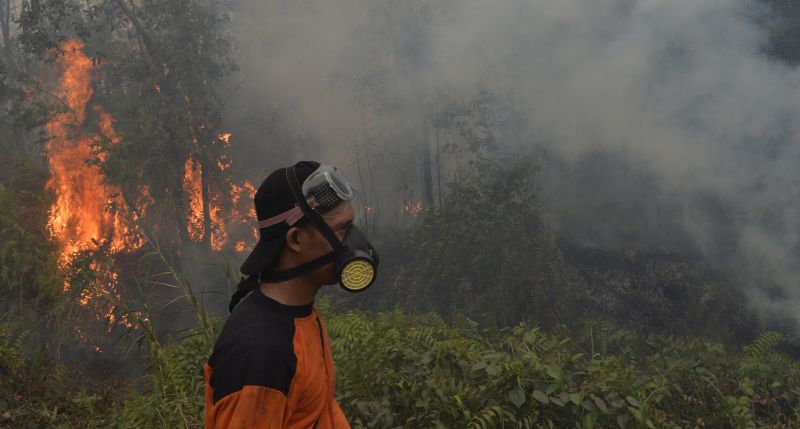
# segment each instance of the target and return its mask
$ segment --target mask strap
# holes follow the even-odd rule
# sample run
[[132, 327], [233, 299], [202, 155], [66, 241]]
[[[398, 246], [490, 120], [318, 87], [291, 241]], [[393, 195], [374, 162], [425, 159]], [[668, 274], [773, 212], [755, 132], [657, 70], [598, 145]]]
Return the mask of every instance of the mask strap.
[[304, 275], [313, 271], [335, 260], [343, 251], [338, 249], [327, 254], [308, 262], [285, 270], [260, 273], [259, 277], [259, 283], [266, 282], [279, 282]]
[[242, 278], [229, 304], [229, 312], [232, 312], [235, 307], [243, 298], [256, 289], [262, 282], [279, 282], [304, 275], [335, 260], [344, 250], [340, 248], [318, 258], [300, 265], [286, 270], [261, 273], [257, 275], [252, 275], [246, 278]]

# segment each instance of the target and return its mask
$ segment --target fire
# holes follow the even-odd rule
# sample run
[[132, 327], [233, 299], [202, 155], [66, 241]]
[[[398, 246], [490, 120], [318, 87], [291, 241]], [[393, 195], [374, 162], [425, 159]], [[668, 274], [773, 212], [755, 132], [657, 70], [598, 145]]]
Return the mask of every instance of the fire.
[[195, 241], [201, 241], [205, 235], [204, 226], [203, 197], [202, 192], [202, 172], [200, 164], [191, 157], [186, 158], [183, 188], [184, 192], [188, 199], [188, 210], [186, 214], [187, 231], [191, 239]]
[[[101, 173], [97, 167], [85, 163], [93, 157], [92, 142], [100, 136], [89, 135], [82, 131], [86, 117], [86, 108], [93, 94], [90, 82], [94, 62], [83, 53], [83, 44], [75, 39], [61, 44], [65, 54], [60, 57], [58, 65], [61, 70], [60, 84], [54, 95], [65, 101], [69, 111], [56, 114], [47, 122], [46, 129], [49, 138], [46, 149], [51, 176], [46, 187], [55, 194], [55, 200], [50, 212], [48, 227], [52, 235], [61, 245], [60, 262], [65, 266], [69, 264], [76, 252], [97, 248], [95, 244], [111, 240], [113, 249], [117, 251], [130, 250], [140, 247], [138, 235], [128, 226], [120, 212], [112, 213], [107, 208], [112, 205], [124, 207], [121, 200], [113, 195], [119, 195], [121, 190], [104, 182]], [[100, 130], [105, 137], [116, 145], [120, 140], [113, 128], [113, 118], [97, 106], [92, 106], [100, 118]], [[104, 154], [100, 153], [97, 158], [104, 161]]]
[[[211, 250], [222, 251], [232, 238], [229, 232], [229, 226], [234, 226], [238, 229], [250, 229], [254, 238], [258, 238], [257, 229], [252, 226], [255, 216], [255, 212], [251, 202], [255, 192], [254, 186], [248, 182], [240, 184], [232, 183], [227, 191], [212, 187], [207, 192], [208, 203], [205, 202], [202, 186], [202, 165], [190, 156], [186, 161], [184, 167], [184, 193], [188, 200], [188, 210], [186, 214], [187, 230], [190, 238], [194, 241], [202, 241], [209, 232]], [[234, 244], [234, 249], [241, 252], [247, 244], [247, 240], [238, 239]], [[204, 204], [208, 204], [210, 231], [205, 230]], [[230, 162], [227, 158], [223, 158], [216, 163], [223, 171], [230, 166]], [[231, 202], [229, 211], [225, 210], [224, 201]]]
[[219, 171], [224, 171], [232, 166], [232, 161], [229, 159], [225, 157], [222, 158], [217, 160], [217, 167], [221, 170]]
[[224, 218], [222, 205], [213, 198], [210, 202], [209, 212], [212, 225], [211, 244], [211, 248], [216, 251], [221, 251], [227, 241], [228, 237]]
[[408, 214], [414, 216], [416, 216], [423, 211], [423, 205], [421, 201], [414, 201], [406, 200], [401, 210], [401, 215], [405, 215]]
[[[233, 185], [231, 198], [234, 208], [234, 221], [244, 228], [249, 228], [253, 243], [259, 239], [258, 227], [253, 226], [257, 216], [252, 202], [255, 196], [256, 190], [252, 183], [246, 181], [240, 186]], [[244, 196], [248, 197], [245, 199], [241, 198]]]
[[[105, 183], [98, 167], [86, 163], [96, 156], [101, 162], [105, 160], [105, 153], [93, 153], [93, 143], [104, 137], [114, 145], [121, 141], [113, 126], [113, 117], [98, 106], [91, 106], [99, 118], [99, 128], [102, 136], [92, 135], [85, 131], [86, 111], [93, 94], [91, 86], [93, 61], [83, 53], [83, 44], [75, 39], [61, 44], [64, 54], [59, 57], [57, 64], [60, 71], [60, 81], [53, 95], [64, 101], [67, 111], [58, 113], [51, 117], [46, 126], [48, 141], [45, 149], [51, 176], [46, 186], [56, 197], [49, 214], [48, 228], [52, 236], [60, 245], [60, 262], [64, 268], [71, 264], [77, 252], [98, 249], [98, 245], [109, 242], [111, 252], [133, 251], [142, 245], [142, 237], [125, 219], [126, 206], [119, 196], [121, 192], [119, 188]], [[96, 288], [81, 291], [79, 302], [84, 306], [94, 305], [97, 319], [106, 320], [111, 327], [117, 322], [129, 327], [134, 326], [124, 317], [118, 320], [115, 307], [108, 298], [119, 301], [121, 295], [118, 291], [118, 274], [94, 261], [89, 266]], [[70, 283], [64, 283], [65, 292], [70, 289]], [[122, 210], [109, 210], [112, 205]]]
[[[91, 104], [93, 93], [92, 84], [93, 60], [85, 55], [83, 42], [71, 40], [60, 45], [64, 52], [58, 59], [59, 82], [52, 94], [64, 101], [65, 111], [54, 114], [46, 125], [48, 140], [45, 150], [51, 175], [46, 188], [54, 194], [54, 202], [49, 212], [48, 229], [60, 246], [59, 260], [63, 267], [69, 267], [78, 252], [98, 250], [102, 244], [113, 254], [139, 249], [144, 243], [144, 236], [128, 221], [127, 214], [136, 223], [154, 203], [147, 186], [140, 187], [137, 195], [129, 195], [129, 201], [136, 206], [128, 208], [119, 187], [106, 183], [99, 168], [86, 162], [95, 159], [105, 162], [106, 152], [94, 152], [99, 140], [114, 146], [122, 141], [114, 127], [115, 118], [99, 106]], [[183, 192], [188, 201], [186, 215], [188, 234], [192, 240], [202, 241], [207, 233], [212, 250], [221, 251], [228, 243], [240, 253], [258, 236], [254, 224], [255, 214], [251, 204], [256, 189], [249, 183], [209, 186], [204, 196], [202, 164], [193, 156], [188, 156], [184, 164]], [[97, 318], [113, 325], [134, 326], [125, 316], [120, 316], [115, 303], [121, 299], [119, 276], [112, 266], [95, 259], [88, 267], [94, 287], [82, 290], [79, 299], [81, 305], [95, 309]], [[221, 172], [228, 170], [233, 163], [226, 155], [215, 161]], [[231, 133], [222, 133], [218, 137], [227, 148], [230, 144]], [[86, 131], [94, 120], [99, 131], [95, 134]], [[87, 108], [94, 114], [87, 118]], [[70, 290], [70, 285], [66, 283], [63, 290]], [[192, 141], [196, 147], [198, 141], [194, 137]], [[210, 230], [206, 230], [206, 223], [210, 224]], [[154, 90], [161, 91], [157, 84]]]

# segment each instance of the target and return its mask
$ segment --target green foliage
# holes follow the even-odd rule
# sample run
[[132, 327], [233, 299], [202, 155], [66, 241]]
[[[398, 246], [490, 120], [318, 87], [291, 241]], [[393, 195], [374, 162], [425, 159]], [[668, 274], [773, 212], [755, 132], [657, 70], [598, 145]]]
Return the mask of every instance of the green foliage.
[[45, 309], [44, 304], [53, 301], [62, 288], [61, 277], [58, 272], [55, 247], [50, 241], [45, 229], [49, 198], [45, 195], [35, 192], [33, 188], [40, 183], [41, 178], [30, 172], [35, 170], [27, 163], [17, 158], [7, 157], [0, 157], [0, 167], [11, 174], [0, 180], [0, 292], [0, 320], [23, 312], [29, 315], [34, 314]]
[[438, 318], [430, 316], [408, 317], [397, 311], [372, 317], [356, 312], [332, 316], [328, 322], [336, 358], [338, 398], [354, 427], [784, 427], [796, 423], [800, 374], [798, 363], [786, 355], [784, 361], [771, 361], [758, 354], [760, 366], [754, 366], [754, 349], [762, 350], [766, 343], [774, 344], [774, 336], [767, 334], [771, 342], [762, 339], [747, 347], [742, 354], [726, 352], [721, 344], [700, 338], [690, 340], [655, 336], [625, 356], [593, 354], [586, 347], [562, 333], [554, 335], [522, 325], [500, 330], [479, 331], [474, 324], [457, 328], [444, 325]]
[[161, 349], [154, 349], [149, 376], [153, 389], [145, 394], [132, 391], [130, 397], [115, 415], [110, 426], [123, 428], [166, 427], [172, 428], [183, 427], [201, 427], [204, 413], [204, 385], [202, 375], [203, 365], [210, 355], [211, 347], [202, 334], [195, 334], [174, 345]]
[[13, 375], [19, 372], [22, 368], [25, 362], [25, 358], [22, 352], [22, 342], [27, 334], [23, 333], [13, 336], [9, 326], [5, 325], [0, 325], [0, 374], [9, 375]]
[[[517, 428], [572, 427], [581, 428], [788, 427], [799, 423], [797, 411], [800, 405], [800, 363], [786, 355], [781, 363], [765, 357], [781, 343], [769, 332], [739, 353], [726, 351], [720, 343], [701, 338], [688, 339], [653, 335], [645, 341], [630, 338], [630, 334], [598, 331], [595, 336], [611, 335], [626, 355], [591, 353], [591, 345], [575, 340], [560, 330], [552, 333], [524, 325], [501, 329], [482, 329], [469, 319], [453, 327], [432, 313], [410, 316], [399, 310], [371, 315], [356, 311], [338, 313], [324, 303], [319, 308], [325, 318], [331, 337], [336, 367], [337, 398], [353, 428]], [[200, 334], [168, 347], [157, 355], [157, 366], [151, 372], [153, 389], [145, 394], [135, 394], [117, 410], [112, 422], [118, 427], [200, 427], [203, 409], [202, 366], [210, 347]], [[631, 348], [621, 343], [638, 344]]]

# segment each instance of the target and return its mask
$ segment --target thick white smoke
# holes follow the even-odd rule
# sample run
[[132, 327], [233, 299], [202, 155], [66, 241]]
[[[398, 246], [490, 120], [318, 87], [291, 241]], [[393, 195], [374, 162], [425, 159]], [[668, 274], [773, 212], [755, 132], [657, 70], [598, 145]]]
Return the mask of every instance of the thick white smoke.
[[800, 72], [762, 53], [768, 34], [753, 18], [765, 12], [755, 3], [742, 0], [461, 0], [457, 1], [319, 0], [241, 0], [233, 18], [240, 48], [239, 92], [231, 101], [228, 116], [240, 140], [266, 154], [279, 154], [274, 166], [302, 157], [323, 158], [344, 165], [355, 176], [354, 157], [371, 156], [380, 193], [396, 193], [408, 176], [419, 175], [419, 140], [429, 133], [420, 115], [438, 109], [435, 93], [455, 94], [468, 98], [484, 90], [525, 112], [515, 127], [534, 139], [498, 141], [506, 153], [527, 153], [537, 144], [549, 154], [544, 179], [554, 224], [569, 238], [598, 246], [638, 245], [700, 252], [711, 261], [757, 273], [749, 292], [758, 309], [800, 318], [798, 227], [800, 223], [800, 140]]

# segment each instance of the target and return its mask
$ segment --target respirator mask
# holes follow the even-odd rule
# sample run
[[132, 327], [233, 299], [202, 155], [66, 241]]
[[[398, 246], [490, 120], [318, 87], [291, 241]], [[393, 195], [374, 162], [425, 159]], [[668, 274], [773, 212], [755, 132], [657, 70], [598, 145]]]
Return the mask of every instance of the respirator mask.
[[262, 221], [260, 226], [267, 227], [279, 222], [287, 222], [290, 226], [302, 218], [306, 218], [312, 227], [316, 228], [332, 247], [332, 252], [288, 270], [262, 272], [259, 277], [260, 282], [278, 282], [305, 275], [329, 263], [333, 263], [333, 268], [339, 285], [345, 290], [352, 293], [363, 291], [372, 285], [376, 277], [379, 260], [377, 252], [367, 240], [363, 232], [356, 225], [351, 225], [341, 241], [323, 217], [344, 204], [352, 201], [355, 196], [355, 191], [345, 177], [336, 167], [321, 164], [301, 185], [292, 166], [284, 170], [296, 207], [278, 216]]

